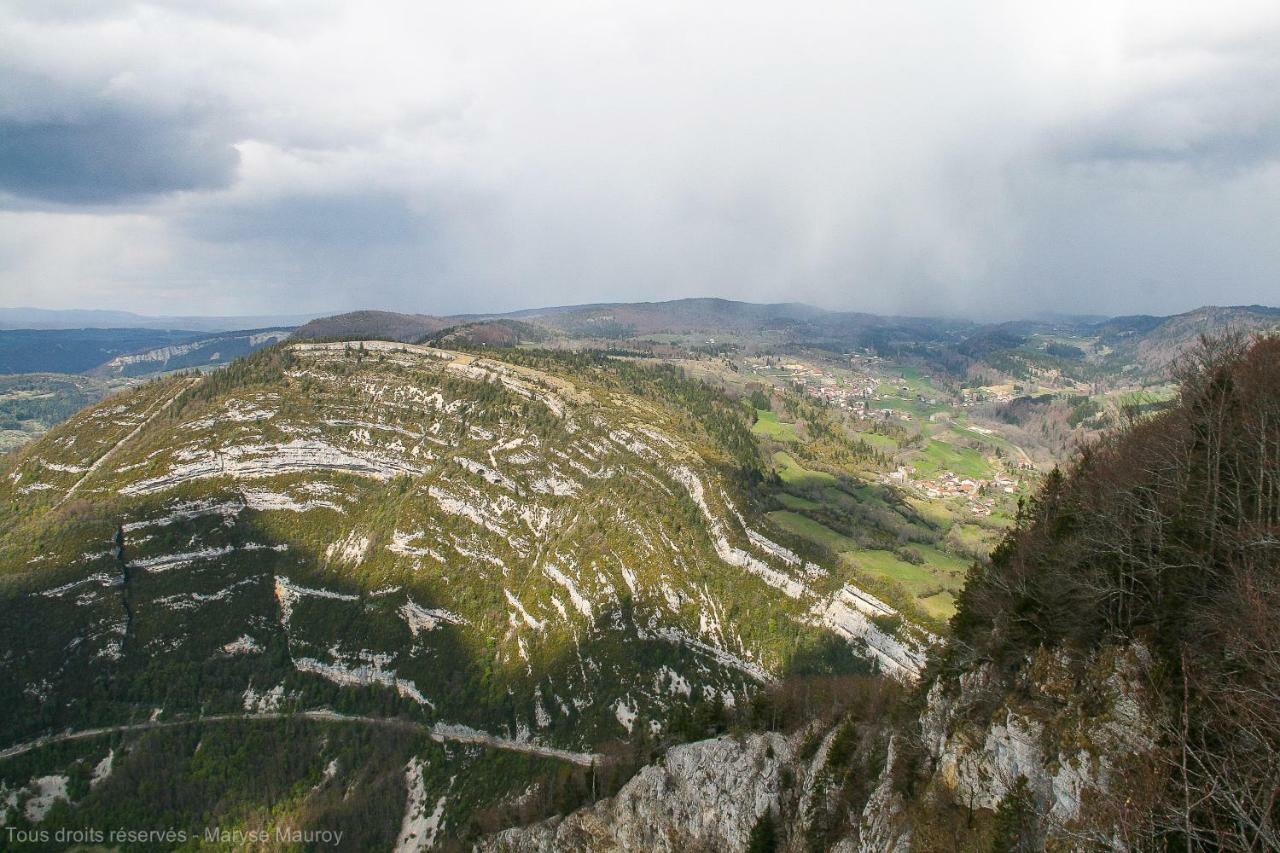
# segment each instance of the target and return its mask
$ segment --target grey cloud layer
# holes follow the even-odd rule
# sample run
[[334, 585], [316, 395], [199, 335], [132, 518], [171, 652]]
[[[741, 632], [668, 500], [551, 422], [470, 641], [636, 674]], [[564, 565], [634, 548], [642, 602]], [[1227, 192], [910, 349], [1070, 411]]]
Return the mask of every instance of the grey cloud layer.
[[239, 155], [231, 145], [200, 126], [191, 127], [175, 119], [157, 119], [143, 115], [109, 114], [38, 123], [0, 119], [0, 188], [18, 196], [67, 203], [111, 203], [145, 196], [188, 190], [219, 189], [232, 184]]
[[1056, 9], [1023, 3], [793, 4], [722, 3], [486, 4], [287, 2], [0, 2], [0, 245], [0, 303], [29, 302], [34, 281], [45, 305], [225, 311], [323, 310], [370, 306], [444, 312], [584, 301], [711, 295], [800, 300], [864, 310], [1008, 315], [1040, 310], [1173, 311], [1208, 302], [1274, 302], [1280, 253], [1280, 11], [1265, 3], [1195, 5], [1084, 3]]

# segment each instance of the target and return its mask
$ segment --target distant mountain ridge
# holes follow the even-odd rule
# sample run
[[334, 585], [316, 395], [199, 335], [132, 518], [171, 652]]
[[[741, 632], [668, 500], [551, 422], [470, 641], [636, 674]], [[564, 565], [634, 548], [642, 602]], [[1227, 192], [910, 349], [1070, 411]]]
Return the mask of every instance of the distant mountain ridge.
[[[844, 354], [869, 353], [891, 359], [955, 385], [995, 387], [1034, 398], [1040, 383], [1074, 383], [1079, 392], [1158, 385], [1169, 380], [1174, 361], [1203, 335], [1235, 331], [1250, 335], [1280, 328], [1280, 309], [1261, 306], [1208, 306], [1170, 317], [1051, 317], [987, 324], [967, 320], [886, 316], [829, 310], [796, 303], [758, 304], [708, 298], [691, 298], [664, 302], [612, 303], [534, 308], [499, 314], [433, 315], [361, 310], [289, 324], [243, 326], [229, 332], [202, 329], [267, 318], [147, 318], [125, 312], [0, 309], [0, 318], [52, 325], [62, 321], [91, 327], [0, 329], [0, 374], [79, 374], [116, 382], [180, 370], [214, 368], [287, 336], [297, 340], [373, 339], [469, 348], [613, 349], [663, 358], [695, 358], [735, 351], [756, 355], [805, 354], [808, 350]], [[92, 323], [154, 324], [157, 328], [93, 328]], [[165, 328], [168, 322], [185, 322], [187, 329]]]
[[159, 347], [148, 350], [120, 355], [88, 371], [91, 376], [138, 376], [177, 370], [206, 368], [223, 364], [261, 348], [288, 338], [292, 332], [292, 328], [268, 328], [201, 336], [187, 342]]
[[294, 327], [318, 316], [314, 314], [215, 316], [198, 315], [182, 316], [149, 316], [119, 310], [77, 309], [44, 309], [28, 307], [0, 308], [0, 329], [158, 329], [200, 332], [217, 332], [270, 327]]
[[759, 304], [720, 299], [694, 298], [663, 302], [611, 303], [527, 309], [508, 313], [443, 316], [362, 310], [311, 321], [297, 330], [296, 339], [367, 337], [410, 342], [430, 341], [447, 330], [458, 329], [476, 345], [507, 346], [531, 342], [552, 346], [634, 346], [668, 342], [663, 337], [683, 335], [685, 346], [732, 343], [743, 336], [761, 336], [751, 342], [765, 347], [814, 347], [837, 351], [873, 350], [884, 355], [915, 357], [934, 369], [955, 374], [998, 372], [1019, 379], [1043, 370], [1069, 371], [1083, 380], [1107, 375], [1144, 376], [1154, 379], [1164, 375], [1172, 361], [1205, 334], [1264, 332], [1280, 328], [1280, 309], [1263, 306], [1206, 306], [1168, 317], [1138, 315], [1100, 320], [1096, 317], [1033, 319], [985, 324], [970, 320], [879, 315], [828, 310], [796, 303]]
[[73, 374], [89, 371], [119, 356], [159, 348], [186, 344], [202, 335], [194, 330], [115, 329], [14, 329], [0, 331], [0, 374], [51, 372]]
[[0, 374], [53, 373], [132, 377], [168, 371], [221, 365], [263, 346], [282, 340], [291, 334], [293, 327], [274, 327], [231, 332], [202, 332], [193, 330], [125, 329], [25, 329], [0, 330]]

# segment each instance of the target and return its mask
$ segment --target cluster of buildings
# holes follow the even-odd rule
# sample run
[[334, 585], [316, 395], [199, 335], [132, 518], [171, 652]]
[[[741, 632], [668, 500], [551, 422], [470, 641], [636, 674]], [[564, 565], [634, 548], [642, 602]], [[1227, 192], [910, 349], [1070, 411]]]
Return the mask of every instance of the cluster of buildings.
[[936, 479], [914, 479], [914, 468], [900, 465], [894, 471], [881, 475], [880, 481], [887, 484], [909, 488], [931, 499], [950, 498], [965, 499], [971, 512], [977, 516], [989, 516], [997, 503], [991, 493], [993, 489], [1009, 494], [1017, 493], [1018, 481], [1004, 472], [997, 473], [992, 479], [962, 477], [950, 471], [941, 472]]
[[1093, 385], [1066, 379], [1060, 376], [1048, 377], [1053, 381], [1034, 383], [1017, 383], [965, 388], [961, 389], [962, 407], [969, 407], [981, 403], [1005, 403], [1022, 396], [1032, 396], [1042, 393], [1083, 393], [1087, 394], [1100, 393], [1101, 385], [1097, 383]]
[[760, 373], [765, 370], [781, 370], [788, 374], [787, 378], [803, 386], [805, 394], [839, 408], [854, 410], [862, 414], [868, 414], [868, 403], [878, 386], [877, 381], [869, 377], [841, 378], [820, 368], [799, 362], [780, 363], [775, 366], [765, 359], [749, 359], [748, 364], [753, 373]]
[[979, 403], [1002, 403], [1011, 401], [1015, 396], [1014, 389], [1010, 386], [986, 386], [974, 388], [961, 388], [961, 406], [967, 408]]
[[854, 385], [837, 385], [821, 383], [811, 383], [805, 382], [805, 393], [809, 396], [822, 400], [833, 406], [853, 410], [863, 415], [867, 414], [870, 389], [866, 387], [858, 387]]

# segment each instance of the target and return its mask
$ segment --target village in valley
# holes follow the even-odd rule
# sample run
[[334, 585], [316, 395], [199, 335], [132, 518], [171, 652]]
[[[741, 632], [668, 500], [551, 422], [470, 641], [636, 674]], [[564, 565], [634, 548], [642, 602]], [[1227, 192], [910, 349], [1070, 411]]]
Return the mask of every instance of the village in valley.
[[[745, 362], [754, 375], [770, 378], [780, 377], [807, 397], [866, 421], [897, 422], [908, 432], [915, 421], [930, 425], [919, 431], [927, 434], [948, 426], [958, 415], [948, 409], [953, 407], [939, 398], [945, 394], [919, 381], [913, 383], [894, 377], [894, 368], [883, 359], [870, 353], [851, 356], [848, 370], [801, 361], [752, 357]], [[990, 516], [1001, 495], [1017, 495], [1026, 476], [1034, 474], [1035, 466], [1024, 458], [1009, 458], [997, 451], [987, 458], [993, 467], [988, 476], [973, 476], [962, 471], [932, 468], [919, 472], [914, 464], [898, 464], [877, 478], [879, 482], [907, 490], [930, 499], [961, 499], [972, 513], [979, 516]], [[1005, 404], [1014, 399], [1015, 385], [960, 389], [954, 408], [969, 409], [982, 403]], [[971, 443], [980, 448], [989, 443], [994, 451], [999, 433], [991, 428], [970, 423], [966, 430], [979, 436]], [[920, 409], [932, 410], [924, 417]]]
[[778, 484], [768, 517], [780, 529], [835, 554], [859, 582], [940, 626], [954, 611], [955, 598], [974, 559], [983, 559], [1013, 524], [1021, 501], [1035, 492], [1042, 476], [1084, 440], [1118, 421], [1125, 406], [1159, 399], [1168, 390], [1113, 381], [1106, 388], [1050, 364], [1003, 372], [986, 365], [961, 376], [945, 372], [919, 358], [883, 355], [871, 347], [837, 351], [814, 347], [773, 346], [766, 334], [712, 338], [672, 335], [651, 342], [659, 359], [679, 366], [686, 375], [717, 384], [753, 411], [754, 432]]

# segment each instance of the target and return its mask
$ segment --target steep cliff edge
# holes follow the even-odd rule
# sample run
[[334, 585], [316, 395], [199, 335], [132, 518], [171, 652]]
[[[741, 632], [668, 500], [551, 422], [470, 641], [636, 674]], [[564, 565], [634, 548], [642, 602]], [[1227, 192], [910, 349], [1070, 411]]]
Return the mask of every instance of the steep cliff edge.
[[1143, 646], [1109, 647], [1086, 660], [1041, 648], [1014, 676], [1002, 679], [988, 664], [954, 677], [939, 677], [928, 686], [923, 710], [915, 724], [894, 733], [892, 751], [874, 796], [867, 803], [859, 819], [856, 850], [1036, 849], [1118, 844], [1129, 848], [1124, 828], [1140, 811], [1154, 808], [1165, 757], [1159, 746], [1164, 721], [1157, 716], [1157, 702], [1147, 688], [1152, 658]]
[[876, 719], [860, 710], [791, 731], [729, 735], [679, 746], [639, 772], [617, 795], [558, 818], [495, 834], [474, 848], [485, 853], [551, 853], [555, 851], [820, 850], [855, 851], [1067, 849], [1093, 845], [1135, 846], [1123, 830], [1136, 813], [1153, 808], [1162, 771], [1158, 721], [1152, 718], [1152, 699], [1144, 685], [1152, 658], [1143, 647], [1113, 648], [1086, 663], [1043, 650], [1009, 683], [985, 666], [958, 677], [938, 677], [920, 691], [925, 705], [917, 715], [904, 720]]

